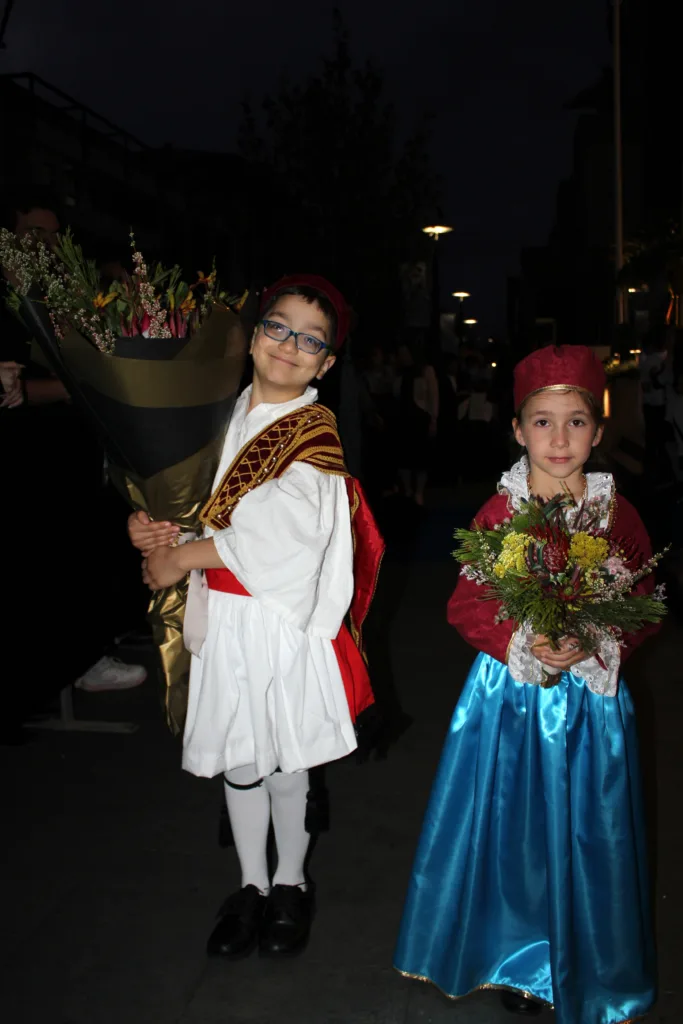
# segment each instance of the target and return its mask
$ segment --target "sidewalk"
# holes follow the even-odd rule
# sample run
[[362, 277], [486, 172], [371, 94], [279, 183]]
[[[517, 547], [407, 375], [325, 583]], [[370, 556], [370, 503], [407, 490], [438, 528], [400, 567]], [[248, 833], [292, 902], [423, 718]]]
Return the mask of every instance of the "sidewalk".
[[[328, 770], [333, 827], [320, 840], [310, 868], [318, 886], [319, 910], [309, 951], [301, 958], [280, 964], [254, 958], [235, 964], [207, 961], [203, 949], [218, 905], [239, 883], [234, 851], [220, 849], [216, 840], [222, 783], [195, 779], [179, 769], [179, 743], [164, 730], [153, 682], [129, 693], [77, 694], [77, 712], [83, 717], [137, 720], [141, 728], [131, 736], [38, 733], [26, 747], [0, 749], [5, 817], [5, 868], [2, 874], [3, 938], [3, 1018], [10, 1024], [458, 1024], [512, 1022], [492, 992], [451, 1003], [429, 986], [403, 979], [391, 969], [392, 952], [414, 849], [431, 781], [451, 713], [472, 655], [445, 622], [444, 606], [455, 579], [454, 566], [441, 554], [443, 533], [450, 530], [449, 514], [440, 511], [423, 526], [412, 568], [389, 560], [385, 585], [402, 598], [391, 632], [393, 664], [402, 702], [416, 722], [384, 761], [337, 763]], [[670, 621], [661, 637], [637, 656], [629, 674], [641, 713], [644, 763], [658, 769], [658, 920], [662, 993], [652, 1023], [682, 1024], [683, 1004], [680, 965], [683, 955], [683, 832], [681, 825], [683, 698], [683, 631]]]

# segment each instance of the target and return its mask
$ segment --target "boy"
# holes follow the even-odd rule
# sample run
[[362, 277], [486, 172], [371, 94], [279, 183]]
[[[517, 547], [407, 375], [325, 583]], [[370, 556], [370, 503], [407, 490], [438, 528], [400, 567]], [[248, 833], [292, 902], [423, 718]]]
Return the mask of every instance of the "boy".
[[[309, 768], [346, 756], [356, 747], [354, 720], [374, 700], [360, 649], [360, 630], [374, 593], [383, 544], [360, 487], [346, 471], [334, 415], [316, 404], [317, 392], [310, 384], [330, 371], [348, 328], [349, 310], [341, 294], [324, 278], [302, 275], [283, 279], [264, 294], [260, 317], [252, 336], [253, 382], [236, 402], [211, 498], [202, 512], [205, 539], [175, 547], [167, 546], [176, 531], [168, 524], [149, 524], [138, 514], [129, 521], [132, 541], [147, 555], [142, 574], [152, 589], [171, 585], [191, 570], [204, 569], [208, 592], [206, 637], [199, 656], [193, 656], [183, 758], [185, 769], [201, 777], [224, 773], [226, 802], [242, 872], [242, 888], [227, 900], [208, 943], [208, 952], [234, 958], [246, 956], [258, 945], [263, 956], [295, 955], [307, 945], [313, 909], [312, 891], [303, 874], [309, 839], [305, 823]], [[271, 885], [265, 851], [271, 818], [278, 852], [278, 865]], [[349, 608], [352, 637], [343, 623]]]

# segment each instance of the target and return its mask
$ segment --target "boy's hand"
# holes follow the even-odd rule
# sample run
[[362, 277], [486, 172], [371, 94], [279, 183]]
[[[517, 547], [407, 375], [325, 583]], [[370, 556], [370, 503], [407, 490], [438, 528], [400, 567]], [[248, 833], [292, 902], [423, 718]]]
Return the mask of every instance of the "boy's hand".
[[153, 522], [145, 511], [137, 511], [128, 517], [128, 533], [132, 544], [146, 556], [158, 547], [171, 545], [175, 541], [181, 529], [168, 522]]
[[535, 656], [543, 665], [557, 673], [568, 670], [574, 665], [586, 659], [588, 655], [580, 646], [579, 641], [574, 637], [565, 637], [559, 643], [559, 650], [553, 650], [545, 636], [538, 636], [532, 646], [532, 650]]
[[187, 571], [179, 565], [179, 549], [166, 546], [160, 546], [155, 549], [144, 559], [142, 571], [143, 582], [153, 591], [172, 586], [184, 577]]

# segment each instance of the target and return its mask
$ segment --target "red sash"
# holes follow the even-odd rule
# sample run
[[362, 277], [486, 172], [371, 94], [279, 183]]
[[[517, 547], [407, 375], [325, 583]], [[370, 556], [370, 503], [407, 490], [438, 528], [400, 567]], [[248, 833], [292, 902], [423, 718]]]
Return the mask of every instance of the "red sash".
[[[359, 482], [348, 473], [334, 415], [322, 405], [307, 405], [276, 420], [248, 442], [236, 456], [200, 515], [201, 521], [217, 531], [229, 526], [234, 509], [244, 496], [256, 487], [283, 474], [296, 461], [308, 463], [323, 473], [344, 477], [349, 503], [353, 541], [354, 594], [349, 611], [350, 632], [344, 624], [333, 643], [345, 687], [353, 721], [374, 699], [364, 656], [362, 629], [373, 598], [385, 545]], [[244, 596], [251, 596], [228, 570], [207, 570], [206, 577], [209, 588]]]
[[[339, 634], [332, 641], [344, 686], [352, 721], [355, 722], [359, 714], [374, 702], [374, 698], [365, 661], [345, 624], [342, 624]], [[251, 596], [231, 571], [227, 569], [207, 569], [205, 574], [208, 587], [213, 590], [245, 597]]]

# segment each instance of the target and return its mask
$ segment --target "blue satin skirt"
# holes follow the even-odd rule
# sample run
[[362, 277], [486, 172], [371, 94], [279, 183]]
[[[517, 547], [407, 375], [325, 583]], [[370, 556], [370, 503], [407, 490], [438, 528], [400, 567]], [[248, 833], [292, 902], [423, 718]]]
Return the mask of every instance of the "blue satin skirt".
[[617, 1024], [644, 1014], [655, 1001], [656, 965], [650, 913], [645, 831], [633, 704], [623, 681], [615, 698], [596, 696], [583, 681], [565, 672], [557, 686], [547, 689], [514, 681], [503, 664], [483, 653], [475, 661], [453, 717], [425, 818], [409, 888], [395, 958], [396, 969], [407, 975], [432, 982], [450, 997], [461, 997], [479, 988], [510, 988], [554, 1006], [557, 1024]]

